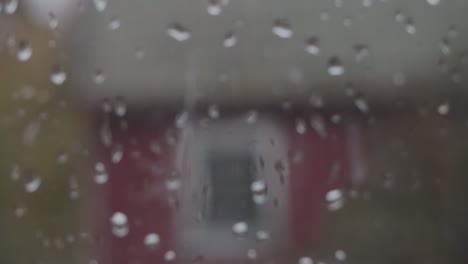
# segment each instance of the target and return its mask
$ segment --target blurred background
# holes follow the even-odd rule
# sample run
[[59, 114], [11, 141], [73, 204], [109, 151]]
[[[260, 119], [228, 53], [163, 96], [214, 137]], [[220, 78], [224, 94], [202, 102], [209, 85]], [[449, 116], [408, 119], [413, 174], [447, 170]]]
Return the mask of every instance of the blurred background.
[[0, 7], [0, 169], [2, 173], [0, 188], [0, 263], [39, 263], [131, 264], [162, 263], [467, 263], [468, 229], [468, 178], [468, 121], [467, 92], [468, 2], [461, 0], [323, 0], [319, 1], [139, 0], [1, 0]]

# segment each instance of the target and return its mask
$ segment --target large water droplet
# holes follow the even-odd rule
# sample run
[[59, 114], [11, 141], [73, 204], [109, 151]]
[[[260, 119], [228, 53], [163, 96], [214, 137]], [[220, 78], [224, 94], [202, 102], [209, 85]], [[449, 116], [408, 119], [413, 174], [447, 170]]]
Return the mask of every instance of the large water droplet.
[[158, 234], [154, 233], [150, 233], [146, 235], [143, 242], [144, 242], [144, 245], [152, 249], [156, 247], [160, 242], [160, 236]]
[[94, 4], [95, 7], [98, 12], [101, 12], [105, 10], [107, 6], [107, 0], [93, 0]]
[[16, 55], [18, 60], [22, 62], [26, 61], [30, 59], [32, 55], [32, 48], [31, 44], [27, 41], [23, 41], [25, 40], [18, 42], [17, 54]]
[[128, 219], [126, 215], [124, 213], [120, 212], [113, 212], [115, 213], [111, 216], [110, 220], [112, 224], [112, 225], [121, 226], [127, 225], [128, 221]]
[[329, 59], [328, 72], [329, 75], [334, 76], [339, 76], [344, 74], [345, 70], [340, 59], [336, 57], [333, 57]]
[[229, 31], [225, 36], [223, 41], [223, 45], [225, 48], [229, 48], [234, 47], [237, 43], [237, 38], [234, 32], [233, 31]]
[[50, 79], [51, 82], [56, 85], [61, 85], [65, 82], [67, 77], [65, 72], [63, 70], [59, 65], [53, 65], [51, 70]]
[[13, 14], [17, 11], [18, 5], [18, 0], [9, 0], [8, 2], [4, 4], [4, 12], [9, 15]]
[[191, 34], [186, 27], [185, 27], [179, 23], [176, 23], [174, 24], [168, 28], [167, 33], [169, 36], [177, 41], [181, 42], [186, 41], [191, 38]]
[[312, 258], [310, 257], [301, 257], [300, 259], [299, 257], [298, 264], [314, 264], [314, 262]]
[[41, 186], [42, 180], [39, 176], [29, 176], [25, 177], [24, 186], [25, 190], [29, 193], [36, 192], [39, 188]]
[[285, 19], [278, 19], [274, 21], [274, 22], [272, 30], [273, 34], [274, 34], [279, 37], [285, 39], [290, 38], [293, 36], [293, 32], [290, 26], [288, 21]]
[[310, 37], [306, 42], [306, 49], [307, 53], [314, 55], [318, 55], [320, 53], [319, 42], [318, 38], [314, 37]]
[[433, 6], [435, 6], [439, 4], [440, 2], [440, 0], [426, 0], [427, 3]]
[[232, 227], [232, 230], [233, 234], [239, 237], [242, 237], [246, 235], [248, 231], [248, 224], [245, 222], [237, 222], [239, 223], [235, 223]]

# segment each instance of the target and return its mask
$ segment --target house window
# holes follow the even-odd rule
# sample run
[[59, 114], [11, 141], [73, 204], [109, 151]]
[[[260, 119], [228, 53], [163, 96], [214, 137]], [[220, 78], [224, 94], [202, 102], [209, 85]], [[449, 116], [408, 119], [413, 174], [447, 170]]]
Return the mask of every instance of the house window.
[[211, 198], [208, 204], [207, 212], [210, 223], [216, 223], [242, 221], [254, 222], [256, 216], [255, 207], [252, 199], [252, 195], [250, 189], [250, 185], [255, 178], [255, 165], [253, 157], [248, 153], [243, 152], [239, 153], [225, 152], [212, 152], [208, 158], [209, 178], [211, 185]]

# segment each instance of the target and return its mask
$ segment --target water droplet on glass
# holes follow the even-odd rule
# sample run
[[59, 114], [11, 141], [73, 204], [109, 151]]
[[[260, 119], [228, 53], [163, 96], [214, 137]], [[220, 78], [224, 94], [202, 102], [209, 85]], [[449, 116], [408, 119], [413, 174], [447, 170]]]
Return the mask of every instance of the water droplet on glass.
[[356, 61], [361, 61], [365, 59], [369, 54], [369, 50], [368, 50], [367, 46], [366, 46], [362, 44], [358, 44], [354, 46], [355, 54]]
[[313, 260], [311, 259], [313, 258], [307, 257], [301, 257], [300, 259], [299, 257], [298, 264], [314, 264]]
[[266, 231], [262, 230], [258, 230], [256, 233], [256, 237], [257, 241], [262, 242], [267, 240], [270, 239], [270, 234]]
[[406, 19], [406, 18], [405, 14], [401, 11], [397, 11], [395, 14], [395, 21], [399, 23], [404, 23]]
[[106, 168], [104, 164], [100, 162], [97, 162], [95, 166], [95, 174], [94, 179], [97, 184], [103, 184], [107, 182], [108, 180], [108, 174]]
[[437, 110], [440, 115], [447, 115], [449, 113], [450, 109], [450, 104], [447, 102], [442, 104], [437, 107]]
[[32, 55], [32, 48], [31, 44], [27, 41], [23, 41], [25, 40], [18, 42], [17, 54], [16, 55], [18, 60], [22, 62], [26, 61], [30, 59]]
[[336, 250], [335, 253], [335, 258], [340, 261], [345, 261], [347, 257], [346, 252], [342, 250]]
[[345, 71], [344, 67], [341, 62], [339, 58], [335, 57], [331, 57], [333, 58], [329, 59], [328, 68], [328, 74], [332, 76], [338, 76], [343, 75]]
[[164, 260], [170, 262], [170, 261], [174, 261], [176, 257], [176, 253], [173, 251], [167, 251], [164, 255]]
[[98, 84], [102, 84], [106, 79], [106, 77], [103, 71], [99, 69], [100, 70], [96, 70], [93, 77], [95, 83]]
[[258, 118], [258, 112], [254, 110], [250, 110], [252, 111], [247, 112], [246, 121], [248, 124], [252, 124], [256, 122]]
[[59, 65], [53, 65], [51, 70], [50, 79], [51, 82], [56, 85], [61, 85], [65, 82], [67, 77], [65, 72], [63, 70]]
[[307, 126], [306, 123], [304, 119], [296, 119], [296, 131], [297, 133], [302, 135], [303, 133], [304, 135], [307, 130]]
[[291, 38], [293, 34], [293, 32], [290, 26], [288, 21], [284, 19], [278, 19], [274, 21], [274, 22], [272, 30], [273, 34], [274, 34], [279, 37], [284, 39]]
[[248, 231], [248, 224], [245, 222], [237, 222], [239, 223], [235, 223], [232, 227], [232, 230], [233, 234], [239, 237], [242, 237], [246, 235]]
[[406, 21], [405, 28], [406, 32], [410, 34], [415, 34], [416, 32], [416, 27], [413, 20], [410, 18], [409, 17]]
[[94, 4], [95, 7], [98, 12], [101, 12], [105, 10], [107, 6], [107, 0], [93, 0]]
[[39, 188], [41, 185], [42, 181], [40, 177], [38, 176], [26, 176], [25, 178], [24, 185], [25, 191], [29, 193], [36, 192]]
[[318, 38], [314, 37], [310, 37], [306, 42], [306, 49], [307, 53], [314, 55], [318, 55], [320, 53], [320, 49], [318, 43], [319, 42]]
[[327, 202], [327, 206], [330, 211], [336, 211], [342, 208], [344, 204], [344, 198], [343, 193], [342, 191], [338, 189], [333, 189], [335, 190], [331, 190], [326, 194], [325, 198]]
[[26, 208], [24, 206], [20, 206], [16, 208], [14, 213], [17, 218], [21, 218], [25, 215], [26, 211]]
[[213, 16], [217, 16], [221, 14], [222, 10], [221, 1], [219, 0], [209, 0], [208, 7], [207, 5], [207, 10], [208, 14], [212, 15]]
[[110, 221], [112, 225], [112, 232], [115, 236], [120, 237], [125, 237], [128, 233], [129, 232], [128, 225], [128, 219], [126, 215], [124, 213], [120, 212], [116, 212], [111, 216]]
[[451, 49], [450, 44], [448, 40], [449, 39], [443, 38], [445, 39], [442, 39], [440, 43], [440, 47], [442, 54], [447, 55], [449, 55], [451, 53]]
[[117, 97], [114, 103], [114, 114], [120, 117], [124, 117], [127, 112], [127, 106], [125, 102], [122, 97]]
[[146, 235], [144, 239], [144, 245], [148, 247], [149, 248], [153, 248], [157, 246], [160, 242], [160, 236], [158, 234], [154, 233], [150, 233]]
[[369, 106], [366, 100], [363, 96], [357, 96], [354, 101], [355, 106], [362, 112], [364, 113], [368, 113], [370, 110]]
[[257, 258], [257, 254], [258, 255], [256, 250], [254, 249], [250, 249], [247, 251], [247, 255], [248, 259], [253, 260]]
[[176, 117], [176, 127], [180, 129], [186, 126], [189, 120], [189, 113], [186, 111], [185, 111], [181, 113]]
[[167, 33], [169, 36], [177, 41], [182, 42], [187, 40], [191, 38], [191, 34], [186, 27], [185, 27], [179, 23], [175, 23], [167, 29]]
[[53, 12], [50, 12], [49, 15], [48, 25], [51, 30], [53, 30], [57, 29], [58, 25], [59, 21], [58, 23], [58, 18], [56, 16]]
[[365, 7], [370, 7], [373, 3], [373, 1], [371, 0], [362, 0], [362, 6]]
[[141, 58], [142, 60], [145, 56], [145, 53], [143, 49], [139, 48], [136, 48], [135, 51], [135, 57], [140, 60]]
[[224, 36], [223, 45], [225, 48], [229, 48], [234, 47], [237, 43], [237, 38], [234, 32], [232, 31], [229, 32], [225, 34], [227, 35]]
[[123, 156], [123, 147], [120, 145], [116, 145], [111, 151], [111, 159], [112, 163], [116, 164], [120, 162], [122, 160]]
[[68, 162], [68, 154], [65, 152], [60, 152], [57, 156], [57, 163], [62, 164], [64, 164]]
[[440, 2], [440, 0], [426, 0], [427, 3], [433, 6], [435, 6], [439, 4]]
[[4, 4], [4, 9], [5, 13], [9, 15], [13, 14], [17, 11], [18, 5], [18, 0], [10, 0]]
[[324, 105], [324, 100], [322, 96], [316, 95], [311, 95], [309, 98], [309, 102], [313, 107], [318, 108], [322, 108]]
[[325, 122], [321, 116], [317, 114], [310, 117], [310, 125], [313, 130], [318, 134], [321, 139], [325, 139], [327, 137], [327, 133], [326, 129]]
[[112, 30], [116, 30], [120, 28], [121, 24], [120, 19], [116, 17], [114, 17], [110, 19], [109, 24], [109, 28]]
[[328, 21], [330, 18], [330, 16], [328, 12], [321, 12], [319, 15], [320, 20], [323, 21]]
[[211, 105], [208, 109], [208, 114], [211, 119], [218, 119], [220, 117], [220, 113], [219, 109], [217, 105]]

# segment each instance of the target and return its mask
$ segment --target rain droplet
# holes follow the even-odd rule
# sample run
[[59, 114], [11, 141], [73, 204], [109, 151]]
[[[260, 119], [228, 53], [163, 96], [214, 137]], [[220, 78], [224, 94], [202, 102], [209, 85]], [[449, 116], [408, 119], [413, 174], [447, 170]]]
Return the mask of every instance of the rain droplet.
[[26, 61], [30, 59], [32, 55], [32, 48], [31, 44], [27, 41], [26, 41], [23, 40], [18, 43], [17, 55], [17, 59], [22, 62]]
[[347, 257], [347, 255], [345, 251], [341, 250], [336, 250], [335, 253], [335, 258], [340, 261], [345, 261]]
[[112, 225], [119, 226], [123, 226], [127, 225], [128, 221], [128, 219], [126, 215], [124, 213], [120, 212], [116, 212], [111, 216], [110, 220], [112, 224]]
[[409, 18], [406, 20], [405, 29], [407, 32], [407, 33], [411, 34], [415, 34], [416, 32], [416, 27], [413, 20], [410, 18]]
[[109, 28], [112, 30], [116, 30], [120, 28], [121, 24], [120, 19], [116, 17], [114, 17], [110, 19], [109, 24]]
[[24, 187], [26, 191], [26, 192], [30, 193], [35, 192], [38, 190], [41, 185], [42, 181], [40, 177], [38, 176], [27, 176], [24, 183]]
[[112, 163], [116, 164], [120, 162], [122, 160], [123, 156], [123, 147], [120, 145], [116, 145], [111, 151], [111, 159]]
[[438, 106], [437, 110], [440, 115], [447, 115], [449, 113], [450, 109], [450, 105], [447, 101], [446, 103], [444, 103]]
[[59, 24], [58, 19], [54, 13], [52, 12], [50, 12], [49, 15], [48, 25], [51, 30], [53, 30], [57, 29], [58, 25]]
[[98, 12], [101, 12], [105, 10], [107, 6], [107, 0], [93, 0], [94, 4], [95, 7]]
[[16, 208], [14, 213], [17, 218], [21, 218], [25, 215], [26, 211], [26, 208], [24, 206], [20, 206]]
[[122, 97], [117, 97], [114, 104], [114, 114], [120, 117], [124, 117], [127, 112], [127, 106], [125, 102]]
[[307, 129], [306, 122], [302, 119], [296, 119], [296, 132], [302, 135], [306, 133]]
[[256, 250], [254, 249], [250, 249], [247, 251], [247, 255], [248, 259], [249, 259], [253, 260], [257, 258], [257, 254], [258, 255]]
[[219, 0], [209, 0], [208, 7], [207, 5], [207, 10], [208, 14], [212, 15], [213, 16], [217, 16], [221, 14], [222, 10], [221, 1]]
[[174, 261], [176, 257], [176, 253], [173, 251], [167, 251], [164, 255], [164, 260], [170, 262], [170, 261]]
[[344, 204], [344, 198], [343, 193], [342, 191], [338, 189], [333, 189], [335, 190], [331, 190], [326, 194], [325, 198], [328, 204], [327, 206], [330, 211], [336, 211], [342, 208]]
[[291, 38], [293, 34], [293, 32], [290, 26], [288, 21], [285, 19], [278, 19], [274, 21], [274, 22], [272, 30], [273, 34], [274, 34], [279, 37], [284, 39]]
[[315, 95], [311, 95], [309, 98], [309, 102], [313, 107], [318, 108], [322, 108], [324, 105], [324, 100], [322, 96]]
[[252, 124], [256, 122], [258, 118], [258, 112], [254, 110], [250, 110], [252, 111], [247, 112], [246, 121], [248, 124]]
[[232, 230], [233, 234], [237, 236], [242, 237], [246, 235], [248, 231], [248, 224], [245, 222], [237, 222], [239, 223], [235, 223], [232, 227]]
[[208, 109], [208, 114], [211, 119], [217, 119], [221, 116], [220, 115], [219, 109], [217, 105], [211, 105]]
[[66, 74], [60, 66], [56, 64], [57, 65], [53, 65], [51, 71], [50, 80], [53, 84], [57, 85], [61, 85], [65, 82], [67, 77]]
[[361, 61], [365, 59], [369, 54], [369, 50], [368, 50], [367, 46], [366, 46], [362, 44], [358, 44], [354, 46], [355, 54], [356, 61]]
[[103, 184], [107, 182], [108, 180], [108, 174], [106, 168], [104, 164], [100, 162], [97, 162], [95, 166], [95, 174], [94, 179], [97, 184]]
[[402, 11], [398, 10], [395, 14], [395, 21], [399, 23], [404, 23], [406, 19], [406, 17], [404, 13]]
[[432, 6], [435, 6], [439, 4], [440, 2], [440, 0], [426, 0], [426, 2]]
[[102, 84], [106, 79], [106, 77], [103, 71], [99, 69], [95, 71], [93, 78], [95, 83], [98, 84]]
[[368, 113], [370, 111], [369, 106], [366, 100], [363, 96], [359, 96], [355, 98], [354, 103], [355, 105], [360, 111], [364, 113]]
[[315, 37], [310, 37], [306, 42], [306, 49], [307, 53], [314, 55], [318, 55], [320, 53], [320, 49], [318, 45], [319, 39]]
[[176, 191], [180, 189], [181, 185], [181, 180], [177, 177], [172, 177], [168, 179], [167, 179], [165, 183], [166, 189], [170, 191]]
[[186, 111], [185, 111], [181, 113], [176, 117], [176, 127], [180, 129], [186, 126], [189, 120], [189, 113]]
[[234, 32], [233, 31], [229, 31], [225, 36], [223, 41], [223, 45], [225, 48], [229, 48], [234, 47], [237, 43], [237, 38]]
[[298, 264], [314, 264], [313, 260], [311, 259], [313, 258], [307, 257], [301, 257], [300, 259], [299, 257]]
[[266, 231], [262, 230], [258, 230], [256, 233], [256, 237], [257, 241], [261, 242], [270, 239], [270, 234]]
[[9, 15], [13, 14], [17, 11], [18, 5], [18, 0], [11, 0], [4, 4], [4, 9], [5, 13]]
[[332, 57], [329, 61], [328, 70], [328, 74], [332, 76], [338, 76], [343, 75], [345, 71], [344, 67], [341, 62], [339, 58], [335, 57]]
[[362, 0], [362, 3], [363, 7], [370, 7], [373, 3], [373, 1], [371, 0]]
[[440, 43], [440, 47], [442, 54], [447, 55], [449, 55], [451, 53], [451, 49], [450, 44], [448, 40], [449, 39], [443, 38], [445, 39], [442, 39]]
[[177, 41], [182, 42], [189, 40], [191, 38], [191, 34], [186, 27], [185, 27], [179, 23], [176, 23], [174, 24], [168, 28], [167, 33], [169, 36]]
[[263, 193], [267, 191], [267, 187], [265, 182], [263, 181], [265, 180], [257, 180], [253, 182], [252, 181], [251, 187], [251, 191], [254, 193]]
[[157, 246], [160, 242], [160, 236], [158, 234], [154, 233], [150, 233], [146, 235], [144, 239], [144, 245], [150, 248], [153, 248]]

